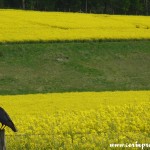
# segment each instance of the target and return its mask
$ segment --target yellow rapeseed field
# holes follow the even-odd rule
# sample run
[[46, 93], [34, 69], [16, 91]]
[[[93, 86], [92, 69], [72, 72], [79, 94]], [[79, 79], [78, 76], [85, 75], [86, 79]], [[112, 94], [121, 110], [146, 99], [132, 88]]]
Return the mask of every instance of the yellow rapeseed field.
[[6, 128], [6, 135], [7, 148], [11, 150], [17, 150], [21, 149], [26, 150], [36, 150], [51, 150], [49, 149], [58, 150], [105, 150], [114, 149], [109, 147], [109, 144], [114, 143], [146, 143], [150, 142], [150, 91], [130, 91], [126, 92], [85, 92], [81, 93], [75, 92], [76, 93], [39, 94], [8, 96], [0, 96], [0, 106], [4, 107], [10, 115], [17, 127], [20, 132], [13, 134], [10, 129]]
[[91, 14], [73, 13], [51, 12], [24, 11], [22, 10], [6, 10], [2, 9], [4, 10], [0, 10], [0, 42], [6, 42], [29, 41], [48, 41], [52, 40], [56, 41], [63, 40], [98, 40], [131, 39], [150, 39], [150, 16], [132, 16], [110, 15]]

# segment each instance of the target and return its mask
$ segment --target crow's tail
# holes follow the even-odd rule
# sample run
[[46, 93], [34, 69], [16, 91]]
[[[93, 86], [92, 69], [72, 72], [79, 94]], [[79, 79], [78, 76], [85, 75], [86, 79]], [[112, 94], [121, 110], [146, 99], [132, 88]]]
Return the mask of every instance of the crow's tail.
[[13, 122], [10, 122], [8, 126], [9, 127], [15, 132], [17, 132], [18, 131]]

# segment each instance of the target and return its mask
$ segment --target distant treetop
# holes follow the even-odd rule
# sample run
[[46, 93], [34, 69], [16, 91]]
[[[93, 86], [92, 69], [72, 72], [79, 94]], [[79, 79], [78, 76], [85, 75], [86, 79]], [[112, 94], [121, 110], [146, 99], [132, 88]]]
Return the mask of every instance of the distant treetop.
[[81, 12], [92, 13], [111, 14], [119, 14], [138, 15], [149, 15], [150, 13], [150, 0], [0, 0], [0, 8], [6, 8], [25, 9], [31, 10], [50, 11], [54, 11], [73, 12]]

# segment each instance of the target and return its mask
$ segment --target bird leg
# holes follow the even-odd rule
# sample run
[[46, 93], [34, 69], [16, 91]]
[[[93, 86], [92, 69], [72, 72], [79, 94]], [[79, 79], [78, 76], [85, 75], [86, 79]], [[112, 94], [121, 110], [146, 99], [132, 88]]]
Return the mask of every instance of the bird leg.
[[6, 126], [7, 125], [2, 124], [1, 128], [0, 129], [0, 130], [4, 130]]
[[3, 127], [3, 131], [5, 129], [6, 125], [4, 125]]
[[3, 125], [2, 123], [0, 130], [2, 129]]

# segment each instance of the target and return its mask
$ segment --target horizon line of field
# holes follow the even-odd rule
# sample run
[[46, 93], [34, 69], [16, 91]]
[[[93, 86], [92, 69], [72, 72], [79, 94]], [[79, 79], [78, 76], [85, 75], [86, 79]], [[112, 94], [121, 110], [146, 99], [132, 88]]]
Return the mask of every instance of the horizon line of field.
[[6, 97], [4, 96], [8, 97], [6, 96], [22, 96], [35, 95], [39, 95], [43, 94], [41, 95], [50, 94], [67, 94], [76, 93], [74, 94], [81, 93], [105, 93], [109, 92], [107, 93], [123, 92], [149, 92], [150, 90], [150, 89], [138, 89], [134, 90], [130, 89], [121, 89], [119, 90], [99, 90], [95, 91], [97, 90], [93, 91], [91, 89], [91, 91], [89, 90], [85, 91], [87, 90], [79, 91], [81, 90], [77, 91], [78, 90], [74, 91], [66, 91], [68, 90], [64, 91], [60, 91], [46, 92], [37, 93], [39, 92], [26, 93], [18, 94], [17, 93], [11, 94], [13, 93], [8, 94], [4, 94], [0, 93], [0, 97], [2, 96]]
[[26, 40], [22, 41], [24, 40], [16, 41], [0, 41], [0, 45], [7, 44], [31, 44], [29, 43], [33, 44], [36, 43], [34, 44], [38, 43], [36, 44], [41, 43], [76, 43], [80, 42], [78, 43], [94, 42], [127, 42], [131, 41], [135, 42], [144, 41], [148, 41], [146, 42], [150, 41], [150, 38], [136, 38], [126, 39], [127, 38], [122, 39], [124, 38], [120, 39], [116, 38], [112, 39], [114, 38], [102, 39], [94, 39], [91, 38], [87, 39], [76, 39], [68, 40], [70, 39], [58, 40], [41, 40], [43, 39], [39, 40]]

